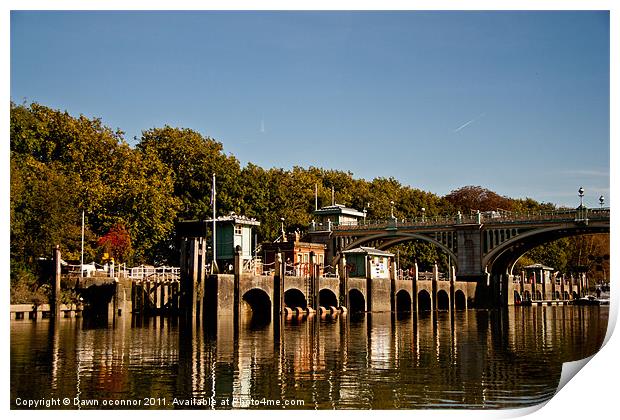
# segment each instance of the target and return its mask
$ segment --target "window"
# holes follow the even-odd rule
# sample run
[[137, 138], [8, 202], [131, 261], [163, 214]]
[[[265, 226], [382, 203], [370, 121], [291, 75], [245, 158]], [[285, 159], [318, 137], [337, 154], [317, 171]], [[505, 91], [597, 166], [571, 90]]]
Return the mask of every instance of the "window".
[[237, 225], [235, 225], [234, 228], [234, 234], [237, 235], [241, 235], [242, 233], [242, 227]]

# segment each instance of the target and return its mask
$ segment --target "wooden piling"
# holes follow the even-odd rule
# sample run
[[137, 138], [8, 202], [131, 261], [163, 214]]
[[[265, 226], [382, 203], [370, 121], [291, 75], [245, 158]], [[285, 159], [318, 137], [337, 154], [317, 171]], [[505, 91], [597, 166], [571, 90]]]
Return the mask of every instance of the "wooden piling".
[[60, 319], [60, 305], [61, 283], [61, 255], [60, 246], [56, 245], [54, 249], [53, 258], [54, 268], [53, 285], [52, 289], [51, 310], [53, 319]]

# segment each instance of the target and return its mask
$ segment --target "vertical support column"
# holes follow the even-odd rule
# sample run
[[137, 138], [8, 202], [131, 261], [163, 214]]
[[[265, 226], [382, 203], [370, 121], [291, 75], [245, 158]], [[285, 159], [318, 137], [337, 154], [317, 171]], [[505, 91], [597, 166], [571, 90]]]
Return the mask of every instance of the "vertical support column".
[[61, 277], [61, 255], [60, 246], [56, 245], [54, 249], [53, 258], [54, 268], [54, 272], [52, 288], [51, 311], [51, 315], [54, 320], [60, 319], [60, 309]]
[[165, 308], [167, 302], [166, 301], [166, 288], [167, 290], [168, 281], [163, 279], [160, 283], [160, 288], [159, 292], [160, 296], [160, 310], [163, 312]]
[[398, 270], [397, 266], [396, 261], [392, 260], [390, 267], [390, 305], [391, 311], [395, 312], [397, 311], [395, 293], [396, 295], [396, 281], [398, 277]]
[[451, 311], [453, 312], [455, 309], [455, 297], [454, 299], [455, 293], [455, 267], [450, 265], [449, 270], [450, 294], [449, 295], [450, 300], [449, 305]]
[[372, 278], [371, 261], [368, 255], [365, 255], [366, 277], [366, 295], [367, 293], [366, 300], [366, 308], [367, 312], [372, 312]]
[[520, 285], [520, 293], [522, 301], [523, 299], [523, 295], [525, 288], [524, 290], [525, 274], [526, 276], [525, 270], [522, 270], [521, 274]]
[[179, 309], [179, 307], [180, 301], [179, 303], [180, 298], [179, 293], [180, 295], [180, 281], [175, 281], [172, 283], [171, 288], [171, 295], [172, 303], [171, 308], [172, 306], [173, 313], [177, 313]]
[[437, 297], [438, 279], [439, 275], [438, 266], [436, 262], [435, 261], [433, 268], [432, 289], [432, 311], [437, 310]]
[[184, 237], [180, 239], [180, 280], [177, 286], [177, 292], [180, 288], [179, 305], [184, 318], [187, 319], [190, 303], [191, 305], [191, 280], [189, 272], [188, 244], [188, 239]]
[[315, 255], [314, 251], [310, 251], [309, 256], [309, 265], [308, 267], [311, 287], [312, 305], [317, 313], [319, 309], [319, 290], [318, 277], [315, 268]]
[[[145, 287], [145, 292], [143, 301], [143, 308], [146, 314], [148, 308], [149, 316], [150, 314], [151, 307], [150, 303], [151, 285], [151, 281], [146, 280], [144, 281]], [[144, 303], [145, 301], [146, 303], [145, 305]]]
[[412, 310], [416, 312], [417, 314], [418, 310], [418, 275], [419, 271], [418, 269], [417, 258], [414, 263], [414, 270], [415, 270], [412, 282], [413, 282], [412, 287]]
[[233, 266], [234, 272], [234, 323], [236, 329], [240, 318], [240, 285], [242, 270], [242, 253], [241, 246], [237, 245], [234, 252], [234, 262]]
[[115, 326], [115, 320], [117, 315], [120, 315], [119, 300], [119, 294], [123, 289], [119, 282], [118, 278], [114, 278], [114, 292], [112, 302], [113, 307], [112, 308], [112, 315], [113, 323]]
[[135, 313], [136, 311], [136, 281], [132, 279], [131, 293], [132, 313]]
[[190, 265], [191, 269], [190, 273], [191, 289], [190, 299], [191, 299], [190, 311], [192, 323], [198, 321], [197, 316], [198, 286], [198, 275], [199, 263], [198, 259], [199, 257], [199, 253], [198, 238], [191, 238], [190, 243], [190, 252], [191, 258]]
[[340, 283], [340, 305], [345, 307], [348, 311], [349, 308], [348, 295], [348, 276], [346, 270], [346, 255], [341, 252], [340, 257], [338, 271]]
[[206, 238], [202, 237], [198, 239], [197, 248], [198, 248], [197, 271], [197, 299], [195, 303], [197, 307], [197, 314], [198, 320], [201, 324], [205, 313], [205, 292], [206, 270]]
[[284, 270], [282, 266], [283, 262], [282, 254], [278, 251], [276, 254], [274, 270], [274, 277], [273, 316], [274, 322], [277, 321], [275, 325], [279, 325], [279, 320], [282, 315], [284, 310], [283, 295], [283, 280], [282, 278]]
[[546, 279], [545, 274], [543, 269], [540, 269], [541, 287], [542, 288], [541, 292], [542, 300], [546, 300]]

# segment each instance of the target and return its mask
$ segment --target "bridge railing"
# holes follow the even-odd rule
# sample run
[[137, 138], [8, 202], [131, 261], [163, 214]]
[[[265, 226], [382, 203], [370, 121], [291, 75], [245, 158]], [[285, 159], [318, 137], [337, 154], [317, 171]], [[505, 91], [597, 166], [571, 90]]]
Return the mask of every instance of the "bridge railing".
[[180, 276], [180, 268], [167, 266], [155, 267], [145, 266], [141, 265], [141, 266], [130, 268], [123, 268], [119, 269], [118, 273], [120, 277], [128, 277], [134, 279], [142, 279], [158, 277], [158, 276], [170, 278]]
[[518, 213], [512, 212], [501, 212], [475, 213], [468, 215], [461, 214], [446, 216], [403, 218], [393, 218], [357, 221], [357, 222], [315, 224], [310, 227], [310, 231], [367, 230], [379, 229], [421, 227], [463, 224], [490, 223], [496, 224], [538, 221], [573, 221], [596, 220], [608, 220], [610, 216], [610, 208], [590, 209], [583, 207], [575, 209], [561, 209], [541, 211], [523, 212]]
[[434, 273], [432, 272], [419, 272], [418, 275], [418, 281], [432, 281], [434, 278]]

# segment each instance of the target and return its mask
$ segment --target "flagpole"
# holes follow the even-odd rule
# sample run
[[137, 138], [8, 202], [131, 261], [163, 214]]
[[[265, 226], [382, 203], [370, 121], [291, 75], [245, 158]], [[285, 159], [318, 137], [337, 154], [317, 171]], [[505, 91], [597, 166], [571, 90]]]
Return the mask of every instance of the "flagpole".
[[315, 183], [315, 211], [318, 210], [318, 185], [319, 184]]
[[212, 178], [212, 228], [213, 252], [212, 273], [217, 268], [216, 257], [217, 253], [216, 252], [216, 192], [215, 177], [215, 173], [213, 173]]
[[84, 230], [85, 214], [83, 209], [82, 211], [82, 215], [81, 236], [81, 265], [80, 278], [83, 277], [84, 255]]

